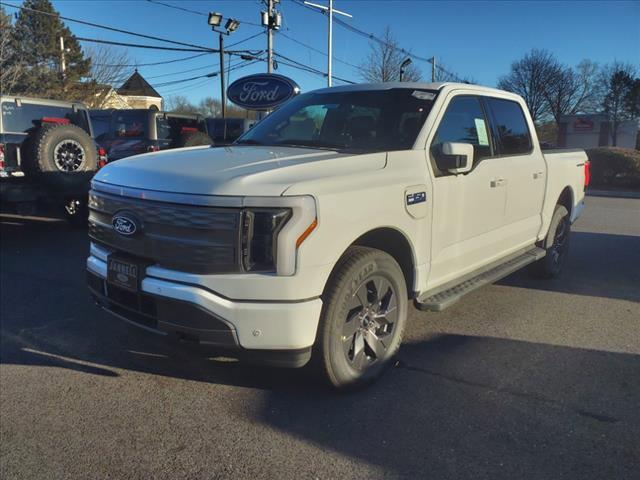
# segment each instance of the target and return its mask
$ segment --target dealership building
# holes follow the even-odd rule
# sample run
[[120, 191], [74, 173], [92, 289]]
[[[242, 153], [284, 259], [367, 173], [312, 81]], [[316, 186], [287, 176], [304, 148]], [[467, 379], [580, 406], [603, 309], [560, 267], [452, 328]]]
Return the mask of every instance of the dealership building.
[[[609, 146], [613, 146], [612, 133], [612, 125], [607, 115], [597, 114], [578, 114], [562, 116], [559, 124], [558, 139], [558, 146], [570, 148], [583, 148], [581, 149]], [[639, 125], [639, 120], [626, 120], [620, 122], [617, 131], [616, 147], [619, 147], [632, 149], [637, 148]]]

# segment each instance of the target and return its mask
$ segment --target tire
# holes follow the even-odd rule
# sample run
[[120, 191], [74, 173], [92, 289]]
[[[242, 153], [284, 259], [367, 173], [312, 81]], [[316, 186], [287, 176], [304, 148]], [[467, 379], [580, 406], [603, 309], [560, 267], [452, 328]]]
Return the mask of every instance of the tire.
[[207, 145], [212, 145], [213, 143], [210, 137], [206, 133], [197, 131], [199, 132], [190, 132], [182, 133], [179, 138], [177, 144], [178, 148], [187, 147]]
[[325, 379], [336, 389], [360, 388], [378, 378], [399, 349], [407, 320], [408, 297], [404, 274], [396, 261], [389, 254], [376, 249], [356, 246], [349, 248], [339, 261], [330, 277], [322, 297], [323, 305], [314, 354], [314, 361]]
[[32, 154], [30, 159], [31, 169], [41, 178], [42, 182], [57, 190], [88, 189], [89, 180], [97, 170], [97, 150], [92, 138], [83, 130], [79, 127], [74, 125], [45, 125], [36, 131], [32, 140]]
[[546, 256], [531, 265], [530, 273], [533, 277], [548, 279], [557, 278], [561, 273], [569, 251], [569, 244], [571, 228], [569, 213], [566, 207], [562, 205], [556, 205], [551, 221], [548, 233], [541, 246], [546, 250]]

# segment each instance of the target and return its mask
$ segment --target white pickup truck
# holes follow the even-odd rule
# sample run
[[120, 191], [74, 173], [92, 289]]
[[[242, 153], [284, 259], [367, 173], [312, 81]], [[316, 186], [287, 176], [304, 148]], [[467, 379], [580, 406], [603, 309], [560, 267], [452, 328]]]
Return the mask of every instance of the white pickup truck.
[[447, 83], [386, 83], [329, 88], [299, 95], [268, 116], [231, 146], [189, 148], [141, 155], [107, 165], [94, 176], [90, 198], [88, 284], [99, 305], [115, 315], [157, 333], [233, 351], [272, 365], [299, 367], [312, 360], [330, 383], [339, 388], [363, 384], [378, 376], [400, 347], [411, 299], [419, 309], [440, 311], [467, 293], [529, 264], [532, 272], [545, 278], [558, 276], [567, 253], [571, 225], [580, 214], [590, 171], [584, 151], [541, 152], [533, 125], [523, 100], [514, 94], [479, 86]]

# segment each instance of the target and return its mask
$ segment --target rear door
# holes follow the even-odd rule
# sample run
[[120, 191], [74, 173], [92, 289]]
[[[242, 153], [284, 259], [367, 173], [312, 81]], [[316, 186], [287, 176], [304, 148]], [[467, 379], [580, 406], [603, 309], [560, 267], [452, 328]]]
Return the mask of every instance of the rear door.
[[507, 195], [504, 221], [505, 225], [504, 232], [505, 237], [513, 247], [519, 247], [534, 243], [542, 222], [541, 215], [546, 183], [546, 164], [540, 149], [534, 147], [532, 137], [524, 111], [520, 103], [507, 99], [486, 97], [485, 102], [490, 115], [498, 157], [508, 162], [503, 175], [507, 182], [506, 189]]

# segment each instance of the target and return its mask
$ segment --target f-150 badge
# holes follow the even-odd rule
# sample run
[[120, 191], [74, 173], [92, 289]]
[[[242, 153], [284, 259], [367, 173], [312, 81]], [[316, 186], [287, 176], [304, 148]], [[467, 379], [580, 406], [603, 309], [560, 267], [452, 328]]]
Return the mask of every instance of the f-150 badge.
[[422, 191], [424, 192], [419, 192], [408, 194], [406, 196], [406, 204], [408, 205], [412, 205], [424, 202], [426, 201], [426, 192]]

